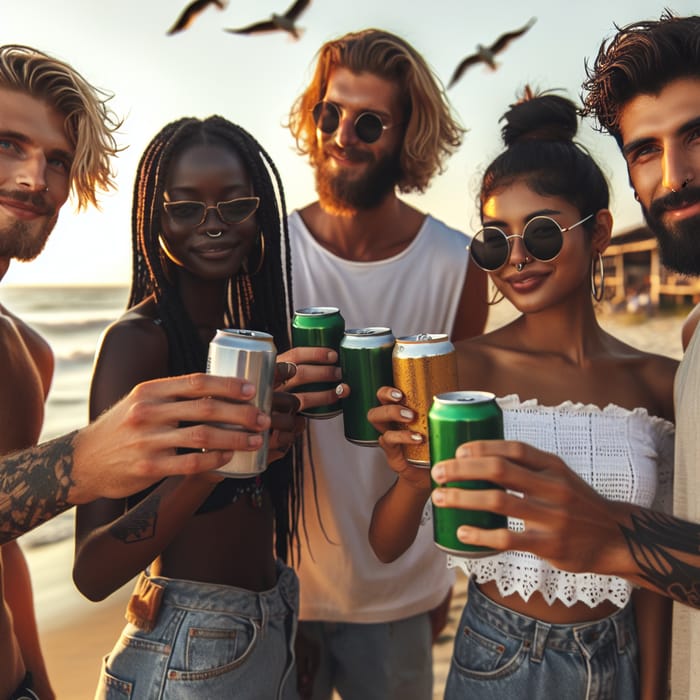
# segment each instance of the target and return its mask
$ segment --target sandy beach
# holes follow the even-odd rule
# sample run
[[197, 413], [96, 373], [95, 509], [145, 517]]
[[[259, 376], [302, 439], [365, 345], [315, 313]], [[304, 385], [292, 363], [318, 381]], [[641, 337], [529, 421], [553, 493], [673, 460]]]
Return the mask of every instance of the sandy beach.
[[[92, 697], [102, 657], [111, 649], [123, 624], [123, 612], [130, 590], [129, 584], [100, 604], [90, 603], [73, 586], [71, 575], [73, 544], [71, 537], [58, 542], [42, 544], [42, 528], [22, 538], [23, 548], [29, 562], [33, 580], [36, 609], [42, 644], [52, 681], [59, 700], [88, 700]], [[600, 318], [604, 327], [633, 345], [652, 351], [679, 358], [681, 354], [680, 337], [681, 315], [668, 315], [645, 318], [622, 315], [607, 315]], [[441, 698], [451, 653], [454, 630], [465, 601], [466, 582], [462, 575], [455, 589], [448, 627], [435, 648], [435, 698]], [[490, 328], [499, 325], [512, 316], [512, 309], [495, 307], [489, 323]], [[72, 533], [72, 513], [65, 513], [51, 528], [65, 527], [67, 534]]]

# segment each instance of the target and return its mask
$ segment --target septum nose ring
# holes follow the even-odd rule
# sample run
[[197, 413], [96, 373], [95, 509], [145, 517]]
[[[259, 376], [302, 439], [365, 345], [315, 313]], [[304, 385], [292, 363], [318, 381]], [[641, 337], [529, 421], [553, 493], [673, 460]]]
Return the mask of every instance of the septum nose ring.
[[205, 232], [208, 237], [213, 238], [218, 238], [224, 233], [220, 230], [215, 232], [207, 231]]
[[530, 261], [529, 257], [526, 256], [524, 260], [524, 261], [516, 263], [515, 267], [517, 271], [517, 272], [521, 272], [524, 269], [525, 265], [529, 263]]

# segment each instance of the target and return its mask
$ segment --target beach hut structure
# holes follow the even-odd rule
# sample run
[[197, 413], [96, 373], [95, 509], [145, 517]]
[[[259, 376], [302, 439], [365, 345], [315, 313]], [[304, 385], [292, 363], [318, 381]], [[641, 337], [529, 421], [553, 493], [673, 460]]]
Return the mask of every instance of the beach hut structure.
[[671, 303], [681, 304], [688, 302], [697, 303], [700, 299], [700, 279], [688, 277], [666, 269], [662, 264], [656, 238], [647, 225], [642, 225], [613, 234], [611, 243], [603, 255], [605, 275], [606, 300], [615, 308], [628, 308], [631, 312], [640, 307], [648, 307], [655, 308], [665, 301], [666, 296]]

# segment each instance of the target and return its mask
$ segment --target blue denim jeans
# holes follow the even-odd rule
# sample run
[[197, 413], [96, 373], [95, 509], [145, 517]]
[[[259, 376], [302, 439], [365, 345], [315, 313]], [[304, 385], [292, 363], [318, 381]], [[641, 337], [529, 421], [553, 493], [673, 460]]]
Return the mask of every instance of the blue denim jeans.
[[319, 666], [314, 679], [312, 700], [331, 700], [334, 688], [343, 700], [432, 700], [432, 630], [428, 613], [423, 613], [409, 618], [385, 623], [357, 623], [306, 621], [300, 623], [299, 631], [318, 644], [320, 653]]
[[144, 617], [138, 624], [128, 623], [116, 645], [104, 662], [95, 698], [113, 700], [131, 698], [140, 700], [175, 699], [219, 700], [237, 698], [274, 700], [282, 697], [285, 684], [297, 681], [290, 676], [294, 660], [293, 647], [298, 607], [298, 579], [292, 570], [278, 562], [278, 581], [273, 589], [258, 593], [232, 587], [142, 575], [129, 607], [129, 618]]
[[504, 608], [489, 599], [470, 581], [467, 601], [456, 635], [454, 652], [445, 690], [445, 700], [495, 698], [506, 700], [564, 698], [570, 700], [637, 700], [639, 692], [639, 660], [637, 636], [632, 603], [603, 620], [569, 625], [547, 624]]

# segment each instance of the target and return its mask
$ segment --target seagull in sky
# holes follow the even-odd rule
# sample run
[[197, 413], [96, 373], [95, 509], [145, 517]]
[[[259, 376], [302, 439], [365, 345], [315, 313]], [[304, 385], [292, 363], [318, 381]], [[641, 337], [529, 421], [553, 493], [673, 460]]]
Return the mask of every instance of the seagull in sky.
[[467, 68], [480, 62], [487, 64], [491, 69], [495, 70], [497, 66], [495, 59], [495, 55], [502, 51], [513, 40], [521, 36], [526, 32], [534, 25], [536, 18], [532, 17], [526, 25], [519, 29], [514, 31], [502, 34], [489, 48], [478, 43], [476, 52], [462, 60], [454, 72], [448, 85], [448, 89], [454, 85], [461, 77]]
[[273, 14], [269, 20], [258, 22], [245, 27], [232, 29], [226, 29], [227, 32], [239, 34], [249, 34], [281, 30], [289, 32], [295, 39], [299, 38], [301, 30], [295, 26], [295, 21], [308, 6], [312, 0], [297, 0], [293, 4], [283, 15]]
[[171, 28], [167, 32], [168, 36], [174, 34], [188, 28], [201, 13], [202, 13], [210, 4], [224, 10], [229, 0], [195, 0], [187, 5]]

